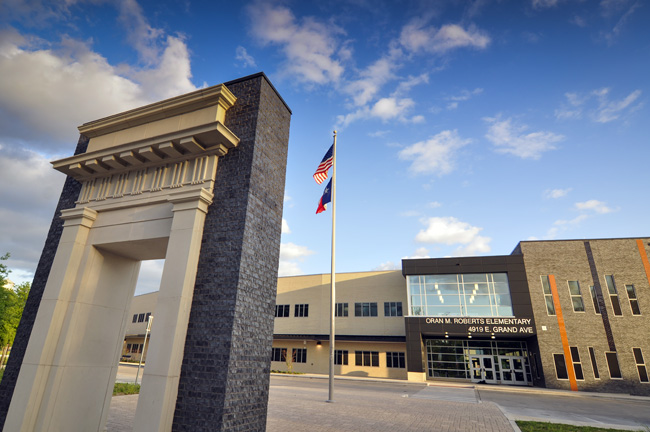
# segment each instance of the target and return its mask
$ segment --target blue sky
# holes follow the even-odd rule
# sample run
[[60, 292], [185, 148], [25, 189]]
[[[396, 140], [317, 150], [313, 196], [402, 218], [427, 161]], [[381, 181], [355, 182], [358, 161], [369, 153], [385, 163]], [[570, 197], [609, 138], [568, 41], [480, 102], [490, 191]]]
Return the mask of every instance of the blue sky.
[[[101, 0], [28, 1], [6, 0], [0, 4], [0, 183], [0, 253], [11, 252], [12, 280], [30, 280], [36, 265], [64, 177], [50, 168], [48, 161], [73, 154], [80, 124], [141, 105], [264, 70], [292, 110], [280, 269], [280, 275], [327, 273], [330, 268], [331, 212], [314, 215], [323, 188], [310, 177], [338, 131], [337, 200], [337, 272], [399, 268], [401, 258], [509, 254], [519, 240], [647, 236], [649, 173], [648, 78], [650, 74], [650, 5], [639, 0], [421, 1], [264, 1], [232, 2]], [[153, 278], [161, 263], [143, 265], [143, 276]]]

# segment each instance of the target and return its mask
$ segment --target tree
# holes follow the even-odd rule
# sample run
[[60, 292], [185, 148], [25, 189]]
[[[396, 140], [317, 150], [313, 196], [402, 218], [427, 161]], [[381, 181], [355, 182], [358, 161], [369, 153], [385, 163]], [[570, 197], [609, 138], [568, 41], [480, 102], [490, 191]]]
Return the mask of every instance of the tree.
[[0, 346], [2, 353], [1, 359], [3, 364], [5, 355], [9, 346], [13, 344], [17, 328], [19, 324], [29, 292], [31, 284], [27, 282], [16, 286], [12, 289], [3, 287], [7, 281], [7, 277], [10, 272], [6, 265], [1, 262], [10, 258], [8, 253], [0, 258]]

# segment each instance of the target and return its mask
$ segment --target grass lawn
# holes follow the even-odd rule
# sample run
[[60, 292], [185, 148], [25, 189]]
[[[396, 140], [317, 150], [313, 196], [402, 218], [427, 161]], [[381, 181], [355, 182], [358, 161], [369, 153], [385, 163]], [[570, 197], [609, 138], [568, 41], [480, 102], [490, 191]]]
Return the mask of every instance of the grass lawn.
[[[518, 425], [522, 432], [630, 432], [626, 430], [593, 427], [569, 425], [544, 422], [526, 421], [516, 421], [517, 426]], [[640, 431], [645, 429], [639, 429]]]
[[113, 396], [122, 395], [139, 394], [140, 386], [139, 384], [125, 383], [115, 383], [113, 392]]

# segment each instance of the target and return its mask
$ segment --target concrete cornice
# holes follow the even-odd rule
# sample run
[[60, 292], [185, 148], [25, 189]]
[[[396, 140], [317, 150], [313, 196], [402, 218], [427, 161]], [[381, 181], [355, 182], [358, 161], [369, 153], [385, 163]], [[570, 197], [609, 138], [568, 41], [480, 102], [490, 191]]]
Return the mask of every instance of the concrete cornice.
[[88, 138], [92, 138], [121, 130], [186, 113], [217, 104], [222, 106], [225, 111], [235, 103], [236, 98], [224, 84], [217, 85], [141, 107], [118, 114], [84, 124], [78, 127], [79, 131]]

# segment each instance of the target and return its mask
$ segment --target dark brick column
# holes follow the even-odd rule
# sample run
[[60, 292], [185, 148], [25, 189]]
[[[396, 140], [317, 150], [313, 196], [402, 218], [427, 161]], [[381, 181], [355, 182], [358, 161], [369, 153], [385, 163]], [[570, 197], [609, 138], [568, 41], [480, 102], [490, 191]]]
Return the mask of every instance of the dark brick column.
[[[60, 217], [62, 210], [73, 208], [81, 190], [81, 184], [72, 178], [67, 177], [57, 206], [35, 274], [11, 352], [0, 386], [0, 431], [3, 427], [23, 360], [25, 352], [41, 300], [63, 229], [63, 221]], [[79, 139], [74, 155], [85, 153], [89, 140], [83, 134]]]
[[225, 84], [239, 100], [227, 111], [226, 124], [241, 140], [239, 146], [219, 160], [213, 202], [207, 214], [186, 341], [173, 426], [173, 431], [264, 431], [266, 427], [270, 364], [281, 228], [290, 117], [290, 111], [263, 74], [258, 74]]

